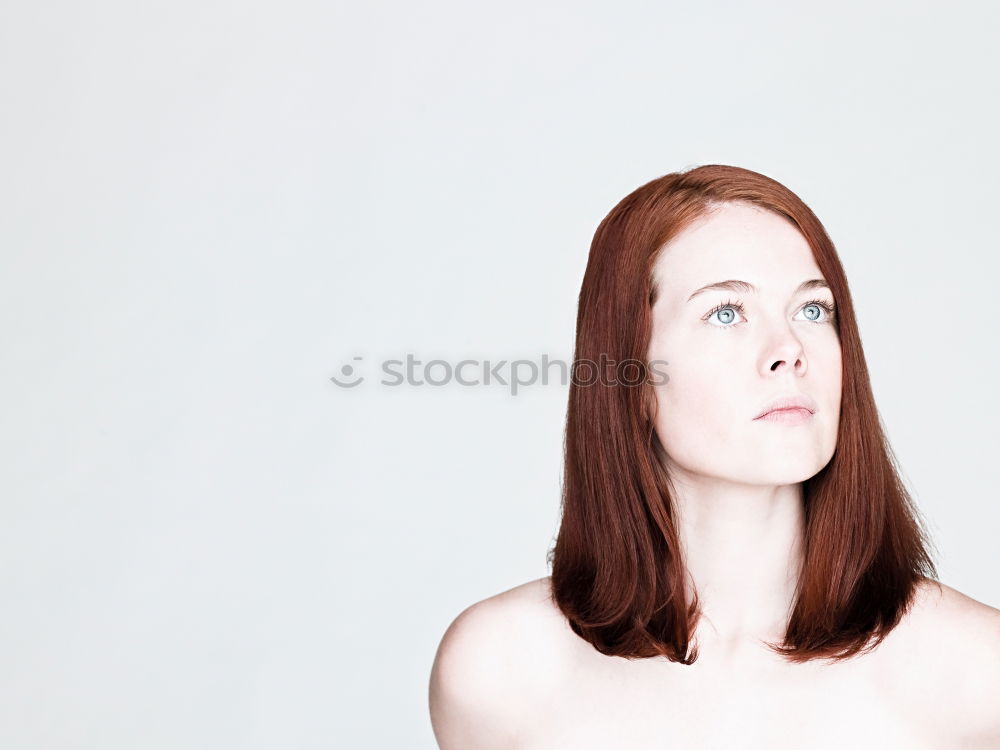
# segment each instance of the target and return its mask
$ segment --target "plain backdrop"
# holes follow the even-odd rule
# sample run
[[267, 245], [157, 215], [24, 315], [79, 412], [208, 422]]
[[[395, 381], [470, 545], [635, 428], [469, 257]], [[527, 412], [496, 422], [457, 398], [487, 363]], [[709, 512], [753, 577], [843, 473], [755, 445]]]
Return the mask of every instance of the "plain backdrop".
[[[904, 476], [933, 534], [941, 580], [980, 601], [1000, 606], [996, 541], [1000, 519], [994, 480], [998, 452], [997, 261], [999, 10], [990, 3], [849, 2], [845, 3], [313, 2], [291, 0], [51, 3], [0, 3], [0, 512], [0, 744], [8, 748], [435, 748], [427, 707], [429, 669], [445, 627], [469, 604], [548, 573], [545, 557], [557, 531], [566, 386], [392, 386], [380, 383], [379, 363], [388, 359], [501, 360], [572, 357], [576, 300], [594, 229], [616, 202], [649, 179], [700, 164], [723, 163], [754, 169], [785, 183], [816, 211], [838, 248], [850, 282], [877, 402]], [[333, 384], [346, 365], [365, 380], [352, 389]]]

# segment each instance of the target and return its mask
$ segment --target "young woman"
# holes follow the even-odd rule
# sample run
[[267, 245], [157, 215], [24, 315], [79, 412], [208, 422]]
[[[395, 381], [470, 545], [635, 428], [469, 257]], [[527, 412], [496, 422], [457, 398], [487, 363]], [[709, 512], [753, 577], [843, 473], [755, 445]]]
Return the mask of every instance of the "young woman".
[[570, 387], [561, 525], [551, 556], [552, 574], [474, 604], [457, 617], [442, 639], [431, 676], [429, 707], [441, 750], [620, 750], [718, 748], [1000, 748], [1000, 612], [937, 582], [927, 536], [895, 466], [874, 402], [848, 285], [834, 246], [815, 214], [788, 188], [763, 175], [735, 167], [711, 165], [654, 179], [622, 200], [597, 228], [579, 299], [574, 379]]

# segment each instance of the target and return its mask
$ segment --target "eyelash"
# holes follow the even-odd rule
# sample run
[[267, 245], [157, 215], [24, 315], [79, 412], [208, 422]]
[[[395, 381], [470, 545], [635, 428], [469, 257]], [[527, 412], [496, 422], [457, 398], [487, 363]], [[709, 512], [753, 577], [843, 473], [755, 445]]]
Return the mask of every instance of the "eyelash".
[[[819, 299], [815, 299], [805, 302], [800, 309], [813, 305], [820, 307], [827, 313], [827, 319], [819, 321], [807, 321], [815, 324], [832, 323], [835, 319], [835, 307]], [[731, 300], [717, 306], [710, 311], [703, 319], [706, 323], [715, 313], [727, 308], [731, 308], [737, 311], [742, 315], [745, 314], [745, 307], [740, 300], [733, 301]], [[724, 329], [737, 327], [734, 325], [721, 325], [712, 327]]]

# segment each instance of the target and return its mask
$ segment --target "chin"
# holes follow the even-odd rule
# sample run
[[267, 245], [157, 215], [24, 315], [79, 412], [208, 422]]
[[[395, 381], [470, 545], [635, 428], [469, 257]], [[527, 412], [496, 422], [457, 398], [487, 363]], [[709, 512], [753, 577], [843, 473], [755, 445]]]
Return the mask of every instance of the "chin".
[[811, 479], [822, 471], [825, 463], [819, 464], [815, 460], [772, 467], [772, 471], [765, 473], [766, 481], [760, 483], [777, 485], [788, 484], [796, 484]]
[[750, 467], [746, 467], [744, 483], [765, 486], [778, 486], [795, 484], [803, 482], [818, 474], [828, 461], [818, 461], [814, 454], [807, 457], [794, 457], [788, 456], [762, 459]]

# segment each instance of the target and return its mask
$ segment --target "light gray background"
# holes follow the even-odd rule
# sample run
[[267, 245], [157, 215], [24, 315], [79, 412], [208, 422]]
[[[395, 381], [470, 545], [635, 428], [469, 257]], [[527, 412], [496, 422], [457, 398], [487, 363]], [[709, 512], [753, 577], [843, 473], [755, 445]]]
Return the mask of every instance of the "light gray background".
[[[435, 649], [447, 625], [466, 605], [547, 573], [545, 556], [557, 529], [565, 387], [389, 387], [379, 385], [378, 362], [392, 357], [506, 359], [572, 356], [576, 298], [594, 228], [617, 201], [648, 179], [698, 164], [728, 162], [784, 181], [816, 211], [839, 248], [852, 287], [878, 403], [905, 476], [934, 532], [943, 582], [996, 607], [1000, 602], [995, 544], [1000, 518], [993, 481], [998, 446], [996, 175], [1000, 174], [996, 90], [998, 11], [986, 3], [756, 3], [461, 3], [149, 2], [29, 3], [0, 4], [0, 320], [1, 330], [0, 745], [11, 748], [434, 748], [425, 693]], [[359, 388], [339, 389], [328, 378], [353, 361], [368, 378]]]

